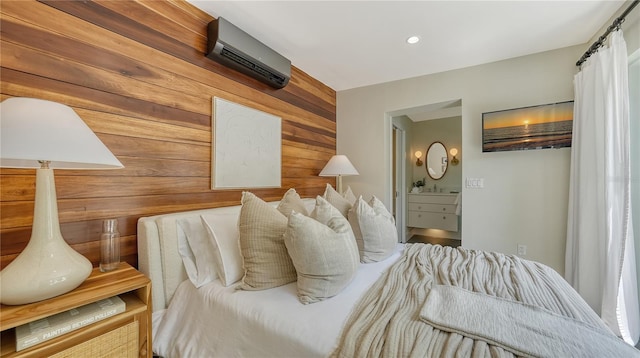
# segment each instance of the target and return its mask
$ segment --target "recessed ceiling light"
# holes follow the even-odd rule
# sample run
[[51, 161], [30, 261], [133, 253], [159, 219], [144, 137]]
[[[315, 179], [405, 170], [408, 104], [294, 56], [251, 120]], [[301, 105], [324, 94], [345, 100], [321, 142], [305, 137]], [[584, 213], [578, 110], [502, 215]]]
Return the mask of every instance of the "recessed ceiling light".
[[414, 44], [420, 41], [420, 37], [418, 36], [412, 36], [408, 38], [407, 38], [406, 42], [409, 44]]

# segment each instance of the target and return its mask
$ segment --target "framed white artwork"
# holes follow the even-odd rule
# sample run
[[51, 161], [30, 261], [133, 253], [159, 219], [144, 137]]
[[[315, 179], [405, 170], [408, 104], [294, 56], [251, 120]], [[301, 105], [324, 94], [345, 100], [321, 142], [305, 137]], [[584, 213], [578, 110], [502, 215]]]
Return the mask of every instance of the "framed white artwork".
[[281, 188], [281, 118], [277, 116], [222, 99], [217, 97], [213, 97], [212, 152], [212, 189], [267, 188]]

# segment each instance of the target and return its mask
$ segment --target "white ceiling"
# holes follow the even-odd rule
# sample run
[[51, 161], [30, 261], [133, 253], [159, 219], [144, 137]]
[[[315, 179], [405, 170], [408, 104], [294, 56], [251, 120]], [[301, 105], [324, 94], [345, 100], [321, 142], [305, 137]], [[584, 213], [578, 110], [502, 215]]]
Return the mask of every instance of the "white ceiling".
[[[579, 44], [586, 44], [625, 2], [620, 0], [522, 1], [315, 1], [308, 0], [288, 1], [239, 1], [187, 0], [191, 3], [216, 18], [221, 16], [289, 59], [298, 68], [337, 91], [477, 65]], [[405, 41], [410, 35], [418, 35], [422, 40], [416, 45], [408, 45]]]

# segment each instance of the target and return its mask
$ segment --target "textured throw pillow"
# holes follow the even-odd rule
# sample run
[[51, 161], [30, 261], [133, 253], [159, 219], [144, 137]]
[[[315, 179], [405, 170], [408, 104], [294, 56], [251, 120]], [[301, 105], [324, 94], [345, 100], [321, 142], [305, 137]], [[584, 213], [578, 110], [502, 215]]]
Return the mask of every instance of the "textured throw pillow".
[[348, 219], [354, 233], [360, 254], [360, 260], [364, 263], [370, 263], [384, 260], [392, 254], [398, 241], [397, 231], [394, 218], [388, 211], [382, 202], [373, 196], [369, 203], [365, 202], [360, 196], [348, 214]]
[[200, 216], [203, 226], [207, 229], [213, 248], [214, 262], [221, 281], [224, 286], [228, 286], [242, 279], [244, 274], [242, 257], [240, 251], [239, 240], [238, 217], [238, 213], [219, 213], [217, 214], [205, 214]]
[[332, 205], [338, 209], [343, 215], [346, 219], [349, 210], [352, 206], [352, 204], [340, 194], [329, 184], [327, 184], [323, 197], [325, 199]]
[[241, 209], [239, 219], [240, 248], [243, 259], [244, 274], [242, 284], [237, 288], [247, 290], [261, 290], [280, 286], [296, 280], [296, 271], [284, 243], [283, 235], [287, 226], [287, 218], [274, 207], [268, 204], [250, 192], [243, 192]]
[[295, 189], [292, 188], [287, 191], [278, 205], [277, 208], [282, 214], [288, 217], [291, 213], [293, 211], [303, 214], [306, 216], [310, 215], [308, 214], [305, 204]]
[[284, 235], [285, 244], [292, 259], [297, 272], [297, 289], [299, 300], [304, 304], [308, 304], [321, 301], [334, 296], [343, 290], [352, 280], [358, 269], [359, 259], [358, 249], [351, 229], [347, 220], [334, 207], [333, 214], [326, 225], [314, 219], [295, 212], [289, 216], [288, 225]]
[[177, 220], [177, 226], [178, 250], [180, 254], [188, 277], [195, 287], [200, 287], [214, 280], [218, 277], [214, 261], [214, 250], [209, 239], [209, 235], [198, 217], [190, 217]]
[[327, 223], [336, 213], [340, 213], [339, 209], [334, 206], [322, 196], [316, 196], [316, 204], [314, 209], [309, 216], [314, 219], [322, 223]]
[[354, 194], [350, 186], [348, 186], [344, 193], [342, 195], [352, 206], [356, 201], [357, 199]]

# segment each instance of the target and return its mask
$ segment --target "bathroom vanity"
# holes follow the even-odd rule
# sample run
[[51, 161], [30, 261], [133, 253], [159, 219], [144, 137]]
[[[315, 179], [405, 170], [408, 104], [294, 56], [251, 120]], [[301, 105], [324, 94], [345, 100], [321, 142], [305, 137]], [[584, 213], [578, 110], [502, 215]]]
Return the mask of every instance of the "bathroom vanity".
[[428, 192], [424, 193], [412, 193], [408, 194], [408, 226], [416, 228], [438, 229], [457, 232], [458, 230], [458, 215], [456, 215], [456, 209], [459, 202], [457, 193], [439, 193]]

